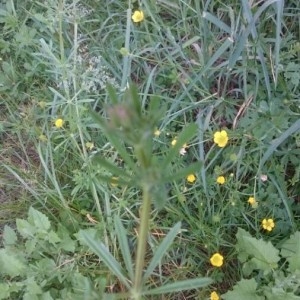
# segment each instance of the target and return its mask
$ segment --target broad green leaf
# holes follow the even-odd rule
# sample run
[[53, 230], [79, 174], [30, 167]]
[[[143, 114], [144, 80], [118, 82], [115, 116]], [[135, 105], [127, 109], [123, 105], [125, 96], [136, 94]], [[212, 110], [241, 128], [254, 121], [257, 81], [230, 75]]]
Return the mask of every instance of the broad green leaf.
[[257, 269], [260, 269], [264, 271], [272, 271], [272, 270], [277, 268], [279, 264], [277, 264], [280, 259], [279, 254], [279, 250], [274, 247], [270, 241], [266, 242], [262, 240], [258, 240], [254, 238], [245, 237], [245, 241], [248, 246], [249, 252], [248, 250], [249, 255], [254, 257], [250, 260], [255, 264]]
[[25, 265], [16, 254], [8, 250], [4, 249], [0, 249], [0, 274], [7, 275], [13, 277], [19, 276], [25, 273], [26, 267]]
[[36, 210], [32, 207], [30, 207], [29, 212], [28, 220], [30, 223], [35, 225], [39, 232], [40, 231], [47, 231], [49, 230], [51, 225], [47, 216], [40, 212]]
[[61, 248], [66, 251], [73, 252], [75, 251], [75, 249], [77, 242], [70, 237], [70, 234], [65, 227], [61, 226], [59, 226], [57, 232], [58, 235], [60, 239], [61, 240], [59, 245], [60, 247]]
[[209, 285], [213, 282], [212, 279], [205, 277], [201, 278], [199, 278], [181, 281], [176, 282], [167, 284], [157, 288], [152, 289], [148, 291], [144, 291], [142, 295], [157, 295], [161, 294], [172, 293], [180, 291], [196, 289], [208, 286]]
[[10, 291], [9, 286], [7, 283], [0, 283], [0, 300], [7, 299], [9, 299], [10, 295]]
[[15, 244], [17, 240], [17, 236], [14, 230], [9, 226], [5, 225], [3, 235], [4, 246], [13, 245]]
[[21, 236], [25, 238], [32, 237], [36, 234], [37, 230], [36, 227], [31, 224], [27, 221], [22, 219], [16, 219], [16, 223], [17, 229]]
[[240, 281], [234, 286], [232, 291], [228, 291], [228, 292], [222, 295], [222, 299], [229, 300], [264, 300], [265, 298], [256, 294], [257, 283], [256, 283], [255, 279], [245, 280], [243, 279]]
[[150, 263], [146, 270], [144, 274], [143, 281], [144, 279], [144, 283], [152, 273], [153, 271], [158, 265], [161, 261], [162, 257], [167, 253], [167, 251], [172, 244], [181, 227], [181, 222], [178, 222], [169, 232], [155, 251]]
[[260, 269], [266, 272], [270, 271], [279, 266], [277, 264], [280, 258], [279, 255], [279, 251], [269, 242], [264, 242], [266, 241], [256, 239], [250, 236], [250, 234], [243, 229], [239, 228], [237, 234], [237, 244], [236, 248], [239, 255], [239, 259], [243, 262], [248, 261], [253, 267], [253, 269]]
[[50, 243], [54, 245], [60, 242], [61, 242], [61, 240], [56, 233], [52, 230], [48, 233], [47, 234], [47, 235], [45, 239], [47, 239]]
[[124, 271], [121, 266], [105, 246], [102, 242], [96, 240], [89, 232], [84, 230], [80, 230], [78, 234], [78, 235], [83, 242], [100, 258], [115, 276], [128, 288], [130, 287], [129, 285], [129, 281], [124, 274]]
[[49, 291], [47, 292], [42, 294], [41, 296], [41, 300], [54, 300], [51, 295]]
[[282, 244], [281, 249], [281, 255], [286, 258], [289, 263], [289, 268], [290, 272], [293, 272], [297, 270], [300, 270], [300, 233], [298, 230], [295, 234], [291, 235], [289, 239]]
[[295, 295], [295, 294], [289, 292], [285, 292], [282, 288], [279, 288], [273, 287], [271, 291], [272, 292], [265, 292], [266, 299], [269, 300], [300, 300], [300, 297]]
[[116, 214], [115, 219], [115, 226], [116, 232], [118, 239], [119, 244], [122, 254], [125, 264], [127, 271], [131, 280], [133, 280], [134, 277], [133, 266], [130, 249], [128, 244], [127, 233], [119, 217]]

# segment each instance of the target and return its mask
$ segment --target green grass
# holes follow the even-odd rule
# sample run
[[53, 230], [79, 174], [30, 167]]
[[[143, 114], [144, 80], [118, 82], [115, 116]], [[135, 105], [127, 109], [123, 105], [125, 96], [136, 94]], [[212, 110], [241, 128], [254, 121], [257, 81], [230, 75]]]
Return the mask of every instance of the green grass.
[[[272, 243], [279, 251], [289, 238], [300, 230], [299, 214], [300, 172], [299, 166], [300, 144], [299, 102], [300, 90], [300, 4], [296, 1], [230, 1], [225, 4], [218, 0], [102, 1], [27, 1], [2, 0], [0, 4], [0, 226], [15, 224], [15, 218], [26, 219], [29, 206], [43, 212], [46, 218], [31, 210], [27, 225], [19, 219], [17, 226], [30, 265], [46, 263], [44, 258], [53, 259], [57, 265], [55, 276], [41, 274], [43, 267], [19, 274], [24, 288], [8, 293], [5, 289], [18, 279], [15, 273], [0, 271], [0, 277], [6, 285], [0, 286], [0, 299], [19, 299], [25, 296], [34, 299], [60, 299], [65, 293], [74, 298], [76, 285], [83, 294], [77, 299], [97, 299], [118, 293], [120, 299], [156, 299], [209, 299], [211, 292], [216, 291], [226, 300], [236, 299], [229, 291], [238, 287], [238, 297], [244, 297], [241, 279], [255, 280], [256, 286], [247, 299], [271, 299], [274, 295], [268, 288], [299, 274], [280, 261], [271, 272], [261, 265], [252, 266], [243, 249], [242, 228], [257, 240], [257, 252], [268, 247], [260, 239]], [[230, 140], [223, 149], [214, 144], [214, 132], [226, 130]], [[62, 240], [73, 240], [74, 250], [58, 242], [46, 244], [46, 230], [53, 240], [54, 231]], [[290, 286], [282, 292], [282, 297], [296, 299], [300, 297], [299, 286]], [[211, 265], [210, 258], [216, 251], [224, 255], [224, 265], [220, 268]], [[38, 223], [35, 218], [50, 219], [53, 229], [33, 230]], [[134, 23], [130, 18], [135, 9], [141, 9], [146, 17], [141, 23]], [[271, 233], [262, 229], [261, 221], [270, 218], [276, 222]], [[12, 247], [6, 240], [12, 235], [7, 226], [3, 233], [5, 247]], [[42, 292], [35, 292], [28, 280], [32, 277]], [[37, 243], [43, 250], [29, 251], [29, 243]], [[247, 202], [249, 197], [254, 197], [258, 202], [256, 209]], [[189, 183], [186, 178], [192, 172], [196, 177], [195, 183]], [[225, 176], [226, 182], [222, 186], [216, 182], [218, 176]], [[55, 126], [55, 120], [61, 118], [64, 123], [60, 129]], [[184, 143], [188, 143], [185, 155], [178, 154]], [[210, 277], [214, 283], [206, 286], [205, 277]], [[25, 235], [23, 226], [32, 231], [30, 236]], [[16, 271], [18, 258], [12, 257]], [[182, 291], [171, 285], [176, 281]], [[275, 254], [269, 263], [277, 262]], [[281, 258], [290, 258], [280, 251]], [[170, 145], [175, 138], [178, 144]], [[160, 135], [153, 134], [158, 128]], [[294, 260], [300, 262], [299, 254]]]

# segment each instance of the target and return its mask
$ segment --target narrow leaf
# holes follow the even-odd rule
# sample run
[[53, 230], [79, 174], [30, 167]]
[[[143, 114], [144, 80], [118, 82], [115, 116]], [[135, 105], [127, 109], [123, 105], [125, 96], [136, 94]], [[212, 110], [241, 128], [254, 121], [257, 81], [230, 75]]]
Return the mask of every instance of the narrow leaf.
[[122, 254], [125, 264], [128, 273], [131, 280], [134, 278], [133, 265], [130, 251], [127, 238], [127, 233], [119, 217], [116, 214], [115, 221], [115, 227], [118, 240]]
[[199, 278], [181, 281], [176, 282], [164, 285], [160, 287], [152, 289], [143, 293], [143, 295], [157, 295], [161, 294], [172, 293], [187, 290], [197, 289], [200, 288], [205, 287], [213, 282], [212, 279], [205, 277], [201, 278]]
[[165, 237], [159, 246], [156, 250], [150, 263], [145, 272], [143, 280], [144, 280], [144, 283], [152, 273], [153, 271], [158, 265], [161, 261], [162, 258], [166, 253], [168, 249], [172, 244], [181, 227], [181, 222], [178, 222], [169, 232]]
[[128, 279], [124, 276], [124, 271], [121, 266], [116, 260], [105, 246], [104, 244], [100, 242], [95, 240], [87, 231], [81, 230], [79, 233], [80, 239], [85, 242], [85, 243], [105, 264], [116, 277], [128, 288], [130, 287], [129, 284]]
[[275, 151], [280, 144], [284, 142], [287, 138], [296, 132], [300, 130], [300, 119], [299, 119], [289, 128], [281, 134], [281, 136], [272, 141], [271, 144], [263, 156], [260, 162], [260, 170], [262, 167], [269, 158]]

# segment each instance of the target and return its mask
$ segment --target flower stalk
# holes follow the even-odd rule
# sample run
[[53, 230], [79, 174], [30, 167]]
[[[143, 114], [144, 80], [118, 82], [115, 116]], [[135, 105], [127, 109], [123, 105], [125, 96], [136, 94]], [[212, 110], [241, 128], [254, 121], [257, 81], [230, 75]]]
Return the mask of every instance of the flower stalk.
[[132, 294], [134, 300], [139, 300], [141, 295], [142, 283], [142, 278], [145, 261], [145, 256], [149, 229], [149, 225], [151, 205], [151, 197], [150, 188], [148, 184], [143, 187], [143, 198], [140, 217], [140, 225], [138, 233], [138, 240], [136, 260], [134, 281]]

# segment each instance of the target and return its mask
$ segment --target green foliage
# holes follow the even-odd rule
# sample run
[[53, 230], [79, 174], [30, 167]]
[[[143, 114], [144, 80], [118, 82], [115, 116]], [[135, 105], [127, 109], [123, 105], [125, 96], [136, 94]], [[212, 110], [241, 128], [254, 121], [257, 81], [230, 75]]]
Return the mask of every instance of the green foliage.
[[[0, 250], [0, 299], [107, 299], [136, 297], [174, 299], [208, 299], [212, 290], [226, 299], [299, 299], [299, 196], [300, 192], [299, 77], [300, 56], [299, 1], [263, 1], [231, 0], [224, 3], [213, 0], [184, 0], [103, 1], [1, 0], [0, 8], [0, 229], [3, 233], [3, 246]], [[214, 144], [214, 133], [221, 130], [228, 132], [229, 142], [223, 149]], [[210, 257], [217, 252], [224, 256], [224, 264], [219, 269], [210, 265]], [[144, 11], [145, 20], [135, 24], [130, 17], [135, 9]], [[270, 218], [276, 223], [271, 232], [262, 228], [262, 220]], [[57, 119], [63, 120], [63, 127], [54, 126]], [[226, 180], [222, 185], [216, 182], [220, 175]], [[249, 197], [255, 198], [255, 206], [248, 202]], [[212, 278], [214, 286], [209, 286], [207, 277]], [[24, 216], [30, 206], [28, 218]]]
[[[0, 276], [2, 282], [0, 286], [0, 299], [15, 299], [19, 298], [26, 299], [96, 299], [93, 290], [91, 280], [85, 275], [80, 272], [80, 258], [83, 254], [84, 249], [78, 245], [78, 241], [74, 240], [66, 229], [60, 224], [55, 230], [51, 225], [47, 216], [31, 207], [29, 211], [27, 220], [17, 219], [17, 231], [8, 226], [4, 226], [3, 241], [4, 247], [0, 249], [0, 261], [1, 263]], [[78, 255], [78, 259], [73, 255]]]
[[[252, 279], [243, 279], [234, 286], [232, 291], [229, 291], [221, 296], [226, 300], [232, 300], [241, 298], [250, 299], [282, 299], [300, 299], [299, 291], [300, 283], [299, 279], [300, 273], [299, 263], [300, 259], [299, 248], [299, 230], [294, 234], [280, 246], [280, 250], [273, 246], [271, 242], [267, 242], [251, 237], [251, 235], [243, 229], [239, 228], [237, 234], [237, 242], [236, 249], [238, 254], [238, 258], [242, 265], [243, 276], [247, 277]], [[280, 260], [280, 269], [278, 264]]]

